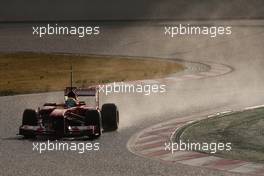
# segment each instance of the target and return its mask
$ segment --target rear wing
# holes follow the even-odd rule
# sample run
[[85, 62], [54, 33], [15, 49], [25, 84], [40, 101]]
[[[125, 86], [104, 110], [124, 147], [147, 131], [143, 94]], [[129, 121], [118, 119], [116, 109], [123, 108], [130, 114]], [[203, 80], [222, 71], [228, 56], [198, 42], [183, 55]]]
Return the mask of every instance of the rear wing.
[[67, 96], [70, 91], [72, 91], [78, 96], [94, 96], [95, 98], [96, 103], [98, 106], [99, 108], [99, 91], [97, 87], [80, 88], [74, 87], [66, 87], [64, 91], [65, 100], [66, 98], [67, 100]]

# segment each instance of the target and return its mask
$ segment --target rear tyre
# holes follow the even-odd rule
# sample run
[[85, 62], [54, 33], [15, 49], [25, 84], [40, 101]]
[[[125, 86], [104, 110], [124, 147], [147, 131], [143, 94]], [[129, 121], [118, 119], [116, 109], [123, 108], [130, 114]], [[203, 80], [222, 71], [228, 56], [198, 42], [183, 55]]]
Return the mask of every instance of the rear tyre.
[[[34, 110], [30, 109], [26, 109], [25, 111], [24, 109], [22, 120], [22, 126], [26, 125], [31, 126], [36, 126], [38, 125], [37, 112]], [[20, 130], [20, 134], [24, 136], [24, 138], [34, 138], [36, 135], [33, 133], [35, 132], [27, 131]]]
[[88, 110], [85, 115], [85, 125], [92, 125], [96, 126], [95, 133], [93, 134], [89, 134], [88, 137], [92, 139], [95, 139], [101, 136], [102, 130], [102, 123], [101, 114], [96, 110]]
[[110, 104], [111, 103], [107, 104], [104, 104], [102, 107], [102, 122], [104, 131], [114, 131], [118, 129], [119, 121], [119, 112], [117, 106], [114, 104]]

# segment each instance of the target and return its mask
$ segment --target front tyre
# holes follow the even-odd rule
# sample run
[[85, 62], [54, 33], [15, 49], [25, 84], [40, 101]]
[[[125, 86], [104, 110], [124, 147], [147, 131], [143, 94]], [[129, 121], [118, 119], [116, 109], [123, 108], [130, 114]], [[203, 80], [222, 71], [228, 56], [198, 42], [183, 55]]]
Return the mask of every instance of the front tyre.
[[119, 112], [117, 106], [114, 104], [108, 103], [110, 104], [104, 104], [102, 107], [102, 112], [101, 110], [102, 118], [102, 123], [104, 131], [114, 131], [118, 129], [119, 121]]
[[67, 129], [66, 125], [65, 120], [64, 118], [56, 118], [58, 119], [54, 118], [52, 123], [54, 131], [55, 131], [55, 137], [58, 138], [62, 138], [66, 133], [66, 129]]
[[[35, 110], [31, 109], [26, 109], [25, 111], [24, 109], [22, 120], [22, 126], [26, 125], [29, 126], [37, 126], [38, 124], [37, 112]], [[34, 138], [36, 136], [33, 131], [23, 130], [21, 128], [19, 133], [25, 137], [26, 138]]]
[[92, 125], [96, 127], [94, 133], [92, 134], [88, 134], [89, 138], [94, 139], [99, 138], [101, 135], [102, 131], [101, 127], [102, 125], [102, 121], [101, 117], [100, 112], [99, 112], [96, 110], [88, 110], [85, 115], [85, 123], [87, 126]]
[[23, 114], [22, 125], [36, 126], [38, 125], [37, 112], [34, 110], [30, 109], [26, 109]]

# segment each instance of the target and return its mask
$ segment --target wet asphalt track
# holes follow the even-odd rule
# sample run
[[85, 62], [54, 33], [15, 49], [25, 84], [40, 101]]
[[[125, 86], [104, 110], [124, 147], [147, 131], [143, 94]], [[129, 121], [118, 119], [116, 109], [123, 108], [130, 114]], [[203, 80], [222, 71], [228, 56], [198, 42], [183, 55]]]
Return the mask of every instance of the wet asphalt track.
[[[99, 140], [95, 141], [100, 143], [100, 151], [92, 151], [81, 154], [72, 151], [64, 152], [47, 152], [40, 154], [32, 150], [32, 141], [24, 140], [16, 136], [17, 130], [21, 122], [22, 110], [28, 107], [35, 108], [47, 101], [63, 101], [61, 92], [53, 93], [1, 97], [0, 116], [0, 175], [114, 175], [165, 175], [236, 175], [229, 173], [222, 173], [212, 170], [181, 165], [168, 164], [139, 157], [129, 152], [126, 147], [127, 140], [136, 132], [154, 124], [167, 120], [204, 111], [218, 111], [247, 106], [263, 104], [264, 85], [263, 81], [264, 69], [264, 34], [263, 21], [218, 21], [218, 24], [226, 24], [234, 26], [232, 36], [225, 36], [214, 39], [204, 36], [187, 36], [171, 39], [164, 37], [162, 24], [165, 22], [142, 23], [102, 24], [102, 35], [97, 37], [82, 39], [71, 37], [58, 37], [42, 39], [32, 37], [30, 25], [22, 24], [18, 25], [0, 24], [0, 51], [26, 51], [95, 54], [137, 56], [156, 57], [188, 60], [201, 62], [208, 61], [227, 64], [235, 69], [232, 73], [218, 77], [194, 80], [189, 80], [168, 84], [167, 94], [147, 96], [128, 94], [120, 94], [103, 97], [103, 102], [115, 102], [120, 108], [120, 129], [116, 132], [103, 134]], [[166, 22], [172, 24], [177, 22]], [[199, 23], [208, 23], [204, 21]]]

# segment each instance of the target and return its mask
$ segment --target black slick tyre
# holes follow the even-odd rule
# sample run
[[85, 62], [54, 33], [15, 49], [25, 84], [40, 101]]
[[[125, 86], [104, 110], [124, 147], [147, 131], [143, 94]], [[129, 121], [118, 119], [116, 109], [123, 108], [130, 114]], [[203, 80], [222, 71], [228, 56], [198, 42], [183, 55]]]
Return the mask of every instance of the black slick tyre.
[[117, 106], [114, 104], [108, 103], [110, 104], [104, 104], [102, 107], [102, 112], [101, 110], [102, 118], [102, 123], [104, 131], [114, 131], [118, 129], [119, 121], [119, 112]]

